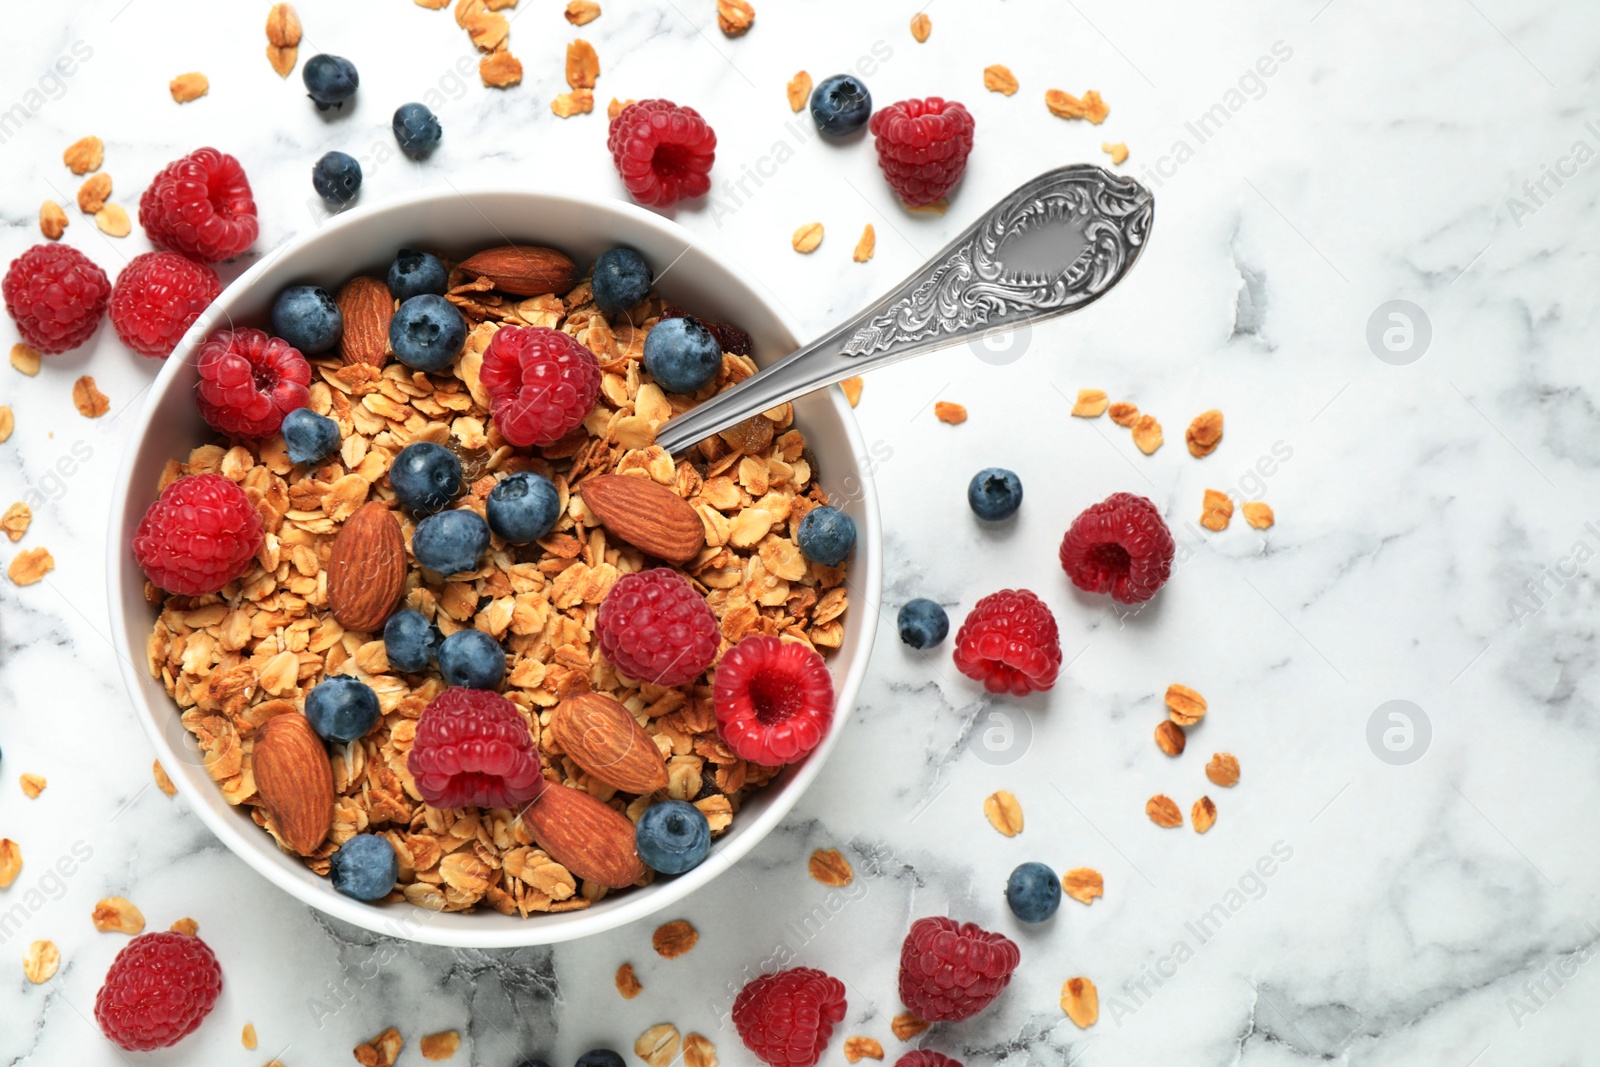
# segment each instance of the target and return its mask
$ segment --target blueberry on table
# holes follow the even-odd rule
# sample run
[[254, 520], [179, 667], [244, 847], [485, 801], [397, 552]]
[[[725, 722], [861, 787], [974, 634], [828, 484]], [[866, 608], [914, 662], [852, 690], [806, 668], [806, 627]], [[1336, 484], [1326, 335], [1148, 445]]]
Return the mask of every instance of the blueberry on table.
[[463, 492], [464, 474], [462, 466], [456, 455], [443, 446], [429, 442], [416, 442], [402, 449], [393, 462], [389, 472], [390, 484], [401, 504], [418, 515], [440, 511], [451, 503]]
[[640, 859], [655, 871], [665, 874], [681, 874], [698, 866], [705, 860], [710, 848], [710, 832], [707, 817], [692, 804], [677, 800], [667, 800], [647, 808], [636, 825], [636, 846]]
[[342, 315], [332, 296], [322, 287], [296, 284], [285, 289], [275, 298], [270, 314], [270, 323], [273, 335], [285, 341], [305, 356], [317, 355], [332, 349], [342, 337]]
[[320, 111], [340, 107], [354, 96], [359, 85], [359, 76], [353, 63], [342, 57], [319, 53], [306, 61], [302, 73], [303, 81], [309, 95]]
[[1006, 897], [1008, 905], [1019, 920], [1028, 923], [1039, 923], [1048, 919], [1058, 910], [1062, 892], [1061, 884], [1053, 869], [1044, 863], [1030, 862], [1018, 866], [1011, 874], [1006, 887]]
[[336, 890], [357, 900], [372, 901], [381, 899], [393, 890], [399, 874], [398, 857], [393, 847], [386, 838], [370, 833], [363, 833], [350, 838], [330, 858], [330, 877]]
[[354, 741], [366, 735], [378, 721], [380, 714], [379, 702], [375, 693], [367, 684], [350, 675], [334, 675], [326, 678], [310, 690], [305, 699], [305, 715], [313, 730], [323, 739], [339, 743]]
[[823, 134], [833, 137], [844, 137], [862, 128], [870, 119], [872, 110], [871, 95], [864, 83], [852, 75], [845, 74], [828, 77], [816, 86], [810, 98], [810, 110], [815, 123]]
[[645, 299], [653, 279], [652, 271], [639, 253], [628, 247], [617, 247], [604, 253], [595, 261], [591, 282], [594, 299], [601, 309], [609, 314], [616, 314], [625, 311]]
[[619, 1054], [612, 1050], [603, 1048], [591, 1050], [583, 1054], [576, 1062], [575, 1067], [626, 1067], [625, 1061]]
[[450, 367], [462, 350], [467, 332], [465, 319], [457, 308], [442, 296], [429, 293], [411, 297], [402, 302], [390, 323], [390, 343], [398, 360], [409, 367], [427, 372], [440, 372]]
[[312, 179], [315, 190], [331, 208], [341, 208], [354, 201], [360, 192], [363, 176], [359, 162], [353, 157], [343, 152], [331, 151], [322, 156], [313, 167]]
[[341, 436], [337, 422], [330, 418], [318, 414], [307, 408], [297, 408], [284, 417], [281, 430], [290, 460], [297, 465], [317, 465], [338, 452], [341, 444]]
[[486, 517], [492, 532], [510, 544], [529, 544], [548, 534], [560, 516], [560, 499], [558, 490], [550, 480], [533, 472], [516, 472], [499, 481], [490, 492], [486, 501]]
[[836, 508], [824, 505], [814, 508], [805, 515], [798, 528], [797, 540], [802, 553], [810, 561], [829, 566], [837, 565], [848, 556], [856, 541], [856, 528], [852, 519]]
[[393, 115], [392, 128], [402, 151], [410, 158], [419, 160], [428, 157], [438, 146], [442, 138], [442, 129], [437, 118], [431, 110], [422, 104], [413, 102], [401, 105]]
[[916, 598], [903, 605], [899, 611], [897, 621], [899, 635], [902, 642], [913, 648], [924, 650], [937, 646], [947, 637], [949, 630], [949, 620], [946, 611], [934, 601], [924, 598]]
[[440, 673], [449, 686], [473, 689], [497, 690], [504, 678], [506, 669], [506, 654], [498, 642], [488, 634], [474, 628], [456, 632], [444, 638], [438, 649], [437, 657]]
[[490, 542], [490, 531], [484, 520], [474, 512], [457, 509], [430, 515], [416, 523], [412, 539], [412, 551], [418, 563], [442, 577], [447, 577], [476, 570]]
[[401, 302], [423, 294], [443, 295], [448, 287], [448, 270], [439, 258], [428, 253], [406, 249], [402, 249], [388, 270], [386, 282], [392, 296]]
[[1018, 509], [1022, 501], [1023, 491], [1020, 480], [1014, 472], [1001, 468], [987, 468], [975, 475], [968, 486], [968, 501], [972, 510], [978, 517], [987, 521], [998, 521], [1011, 517]]
[[407, 673], [423, 672], [437, 656], [442, 637], [438, 628], [421, 613], [410, 609], [403, 609], [390, 616], [385, 625], [383, 633], [387, 661], [392, 668]]

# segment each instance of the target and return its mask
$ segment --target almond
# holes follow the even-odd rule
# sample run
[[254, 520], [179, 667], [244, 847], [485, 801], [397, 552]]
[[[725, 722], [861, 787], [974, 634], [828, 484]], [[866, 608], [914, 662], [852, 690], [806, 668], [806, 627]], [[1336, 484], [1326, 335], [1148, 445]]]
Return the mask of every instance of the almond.
[[674, 563], [684, 563], [694, 558], [705, 545], [705, 529], [700, 517], [687, 502], [669, 489], [645, 477], [626, 475], [601, 475], [588, 478], [579, 485], [579, 492], [584, 503], [612, 535], [657, 558]]
[[257, 732], [252, 755], [254, 780], [259, 794], [283, 841], [301, 856], [312, 855], [320, 846], [331, 827], [334, 798], [333, 775], [325, 747], [302, 714], [288, 713], [272, 716]]
[[565, 754], [587, 774], [626, 793], [645, 795], [667, 788], [668, 776], [661, 752], [625, 707], [605, 694], [589, 692], [569, 697], [556, 708], [549, 723], [552, 738]]
[[384, 623], [401, 596], [407, 569], [403, 536], [398, 521], [382, 502], [372, 501], [361, 506], [347, 519], [333, 542], [327, 567], [327, 596], [329, 607], [337, 620], [349, 630], [373, 634]]
[[511, 245], [479, 252], [458, 265], [469, 276], [487, 278], [501, 291], [518, 296], [537, 296], [570, 291], [579, 279], [579, 274], [573, 261], [561, 252], [545, 247]]
[[389, 328], [394, 309], [394, 301], [385, 283], [375, 278], [359, 276], [350, 280], [339, 292], [336, 302], [342, 315], [343, 330], [339, 345], [339, 355], [345, 365], [360, 363], [382, 368], [388, 353]]
[[587, 793], [575, 788], [552, 784], [547, 786], [521, 816], [522, 824], [535, 842], [558, 863], [579, 878], [615, 889], [631, 886], [645, 875], [645, 868], [636, 851], [634, 826], [627, 818]]

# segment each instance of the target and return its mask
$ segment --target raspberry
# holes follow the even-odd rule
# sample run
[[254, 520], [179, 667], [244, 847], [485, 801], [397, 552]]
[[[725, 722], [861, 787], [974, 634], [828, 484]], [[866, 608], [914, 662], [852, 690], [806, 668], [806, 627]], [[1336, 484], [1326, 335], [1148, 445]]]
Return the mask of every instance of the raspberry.
[[761, 634], [745, 638], [724, 656], [714, 676], [714, 705], [721, 737], [739, 758], [771, 768], [796, 761], [814, 749], [828, 732], [833, 716], [834, 695], [831, 680], [821, 655], [805, 645]]
[[222, 973], [213, 951], [197, 936], [170, 931], [145, 933], [129, 941], [115, 957], [95, 1000], [95, 1019], [105, 1036], [125, 1051], [147, 1051], [171, 1046], [196, 1029], [212, 1010], [222, 988]]
[[1025, 590], [1003, 590], [982, 598], [976, 603], [957, 633], [953, 657], [960, 672], [983, 683], [988, 691], [1022, 696], [1037, 690], [1048, 690], [1054, 686], [1062, 658], [1056, 622], [1048, 607], [1032, 592]]
[[963, 105], [936, 97], [902, 101], [879, 110], [872, 117], [868, 126], [874, 137], [881, 168], [889, 185], [909, 207], [928, 206], [946, 195], [960, 180], [973, 144], [974, 120]]
[[221, 292], [222, 286], [214, 270], [174, 252], [151, 252], [138, 255], [124, 267], [112, 289], [109, 309], [112, 324], [124, 344], [143, 356], [162, 359], [169, 355], [200, 315]]
[[213, 148], [202, 148], [166, 166], [141, 196], [138, 216], [150, 240], [157, 246], [209, 262], [224, 260], [246, 251], [257, 238], [259, 227], [249, 182], [238, 160]]
[[264, 438], [277, 433], [287, 412], [306, 406], [309, 400], [310, 366], [300, 352], [282, 340], [249, 328], [214, 332], [198, 349], [195, 356], [200, 380], [196, 395], [200, 413], [211, 427], [232, 437]]
[[199, 596], [216, 592], [248, 571], [264, 540], [262, 516], [239, 486], [219, 474], [200, 474], [180, 478], [168, 485], [146, 512], [135, 531], [132, 547], [136, 559], [150, 580], [161, 589], [178, 595]]
[[1155, 505], [1146, 498], [1126, 493], [1117, 493], [1083, 511], [1070, 525], [1059, 548], [1060, 563], [1075, 586], [1089, 593], [1108, 593], [1120, 603], [1135, 604], [1149, 600], [1169, 579], [1176, 546], [1170, 532]]
[[837, 1024], [843, 1020], [847, 1008], [844, 983], [813, 968], [794, 968], [755, 978], [742, 989], [733, 1003], [732, 1018], [743, 1042], [754, 1055], [772, 1067], [811, 1067], [818, 1062]]
[[434, 698], [421, 715], [407, 765], [425, 802], [438, 809], [469, 807], [512, 808], [535, 798], [544, 788], [539, 759], [526, 719], [510, 701], [491, 691], [450, 688]]
[[664, 208], [680, 200], [704, 196], [710, 189], [709, 173], [715, 157], [716, 136], [698, 112], [663, 99], [648, 99], [628, 105], [610, 122], [607, 146], [627, 190], [639, 204]]
[[902, 945], [898, 994], [910, 1010], [928, 1021], [960, 1021], [973, 1017], [990, 1004], [1007, 985], [1021, 958], [1017, 945], [1003, 935], [987, 932], [973, 923], [959, 924], [946, 916], [920, 918], [912, 926]]
[[7, 312], [13, 317], [24, 342], [44, 353], [57, 354], [82, 345], [96, 330], [111, 289], [104, 271], [76, 249], [62, 244], [39, 244], [27, 250], [12, 262], [0, 286]]
[[600, 365], [592, 353], [568, 334], [548, 327], [505, 327], [495, 332], [483, 358], [480, 381], [491, 397], [491, 411], [502, 436], [510, 444], [521, 447], [550, 445], [578, 427], [593, 407], [600, 386]]
[[895, 1067], [965, 1067], [961, 1062], [941, 1053], [925, 1049], [918, 1049], [907, 1053], [896, 1061]]
[[712, 664], [720, 647], [720, 630], [715, 616], [703, 597], [678, 573], [664, 567], [624, 576], [613, 585], [597, 611], [595, 627], [602, 653], [628, 678], [661, 686], [679, 686], [691, 682]]

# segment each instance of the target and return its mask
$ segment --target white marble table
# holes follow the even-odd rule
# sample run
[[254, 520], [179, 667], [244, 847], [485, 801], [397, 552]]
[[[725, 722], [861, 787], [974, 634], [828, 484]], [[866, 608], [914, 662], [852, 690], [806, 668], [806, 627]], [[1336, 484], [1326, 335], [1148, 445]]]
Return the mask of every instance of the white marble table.
[[[1083, 315], [1035, 329], [1020, 359], [954, 350], [872, 376], [856, 414], [874, 451], [886, 530], [888, 605], [925, 594], [962, 615], [978, 596], [1011, 584], [1036, 588], [1057, 612], [1070, 667], [1049, 697], [993, 703], [938, 655], [909, 652], [886, 624], [847, 740], [785, 826], [682, 913], [703, 932], [698, 949], [670, 963], [650, 951], [651, 922], [552, 950], [456, 953], [373, 938], [300, 907], [225, 852], [183, 805], [151, 787], [149, 752], [111, 660], [103, 583], [105, 503], [133, 410], [156, 368], [124, 351], [109, 331], [30, 378], [0, 367], [18, 428], [0, 450], [0, 502], [37, 494], [31, 544], [55, 553], [48, 585], [0, 588], [0, 834], [22, 841], [28, 866], [0, 903], [0, 1064], [125, 1063], [89, 1021], [94, 992], [121, 939], [90, 926], [94, 900], [125, 894], [159, 927], [191, 915], [225, 964], [223, 1001], [197, 1035], [151, 1063], [349, 1064], [350, 1047], [395, 1023], [409, 1040], [454, 1027], [465, 1035], [458, 1062], [507, 1067], [538, 1051], [558, 1066], [666, 1020], [713, 1037], [727, 1065], [750, 1062], [724, 1018], [739, 976], [775, 957], [823, 967], [849, 983], [850, 1015], [824, 1062], [841, 1064], [843, 1035], [878, 1036], [894, 1059], [895, 952], [909, 918], [946, 911], [1011, 934], [1025, 962], [996, 1009], [924, 1039], [970, 1064], [1600, 1064], [1593, 1021], [1600, 933], [1594, 564], [1600, 545], [1600, 433], [1594, 364], [1600, 10], [1551, 0], [1296, 0], [1278, 5], [934, 0], [930, 41], [911, 40], [912, 5], [757, 0], [757, 28], [738, 42], [717, 33], [711, 0], [604, 0], [605, 15], [582, 31], [602, 56], [599, 98], [665, 95], [701, 108], [720, 134], [715, 198], [675, 217], [729, 249], [810, 330], [820, 330], [905, 273], [1022, 178], [1122, 140], [1159, 199], [1154, 243], [1124, 288]], [[74, 194], [59, 152], [79, 135], [101, 135], [118, 200], [129, 207], [159, 165], [205, 143], [245, 161], [264, 220], [259, 254], [320, 223], [307, 171], [334, 146], [367, 158], [366, 203], [437, 182], [498, 181], [620, 195], [597, 115], [560, 121], [549, 113], [570, 31], [555, 0], [522, 0], [511, 34], [527, 80], [507, 93], [484, 90], [452, 17], [398, 0], [300, 0], [305, 46], [353, 57], [363, 82], [354, 113], [325, 120], [262, 58], [264, 3], [95, 0], [6, 6], [0, 49], [0, 258], [35, 243], [38, 202]], [[784, 105], [784, 82], [802, 66], [818, 77], [861, 64], [879, 102], [935, 93], [965, 100], [978, 119], [977, 151], [946, 217], [910, 216], [894, 207], [867, 145], [822, 145]], [[1118, 489], [1149, 494], [1174, 524], [1182, 563], [1154, 608], [1124, 620], [1069, 588], [1055, 562], [1056, 542], [1078, 509]], [[1106, 896], [1089, 909], [1069, 900], [1047, 928], [1019, 929], [1000, 897], [1006, 873], [1028, 859], [1104, 871]], [[1115, 425], [1067, 419], [1067, 398], [1090, 385], [1160, 415], [1169, 444], [1146, 459]], [[393, 157], [389, 110], [432, 89], [440, 95], [446, 147], [426, 166]], [[982, 530], [965, 511], [965, 481], [987, 464], [1016, 469], [1028, 496], [1014, 524]], [[1175, 762], [1151, 743], [1163, 689], [1175, 680], [1205, 692], [1213, 710]], [[1206, 487], [1269, 501], [1279, 518], [1271, 531], [1198, 529]], [[1367, 341], [1378, 308], [1409, 300], [1431, 326], [1429, 347], [1377, 356]], [[1167, 791], [1184, 807], [1208, 789], [1221, 813], [1209, 835], [1153, 827], [1143, 801]], [[1102, 128], [1051, 118], [1045, 88], [1100, 89], [1113, 110]], [[1368, 743], [1374, 712], [1395, 699], [1423, 712], [1408, 752]], [[1056, 1006], [1062, 981], [1081, 973], [1100, 986], [1101, 1022], [1081, 1033]], [[805, 876], [809, 851], [832, 845], [854, 860], [858, 883], [833, 893]], [[1227, 413], [1227, 439], [1203, 462], [1182, 449], [1187, 419], [1214, 405]], [[67, 237], [112, 272], [146, 243], [102, 238], [77, 212]], [[1027, 829], [1005, 840], [984, 822], [981, 799], [1000, 788], [1021, 798]], [[64, 964], [49, 985], [28, 985], [16, 962], [34, 938], [57, 941]], [[113, 411], [92, 422], [74, 412], [68, 387], [80, 373], [95, 375]], [[1231, 791], [1208, 787], [1201, 766], [1219, 749], [1239, 755], [1244, 780]], [[212, 78], [209, 97], [178, 108], [166, 79], [197, 68]], [[979, 71], [999, 61], [1023, 83], [1012, 99], [983, 91]], [[792, 253], [790, 231], [816, 219], [829, 228], [818, 254]], [[997, 752], [980, 742], [996, 713], [1027, 727]], [[611, 972], [632, 959], [647, 992], [622, 1002]], [[865, 222], [878, 231], [877, 258], [856, 266], [848, 253]], [[936, 422], [935, 399], [966, 404], [964, 426]], [[65, 880], [44, 877], [73, 847], [89, 854]], [[26, 800], [19, 773], [47, 774], [49, 790]], [[47, 73], [77, 52], [69, 78]]]

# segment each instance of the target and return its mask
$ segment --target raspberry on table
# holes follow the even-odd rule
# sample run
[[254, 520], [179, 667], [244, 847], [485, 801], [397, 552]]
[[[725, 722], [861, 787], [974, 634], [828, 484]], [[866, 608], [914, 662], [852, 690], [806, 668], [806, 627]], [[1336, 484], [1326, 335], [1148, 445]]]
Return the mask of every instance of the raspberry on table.
[[158, 173], [139, 200], [139, 219], [151, 241], [157, 246], [209, 262], [225, 260], [243, 252], [253, 244], [259, 231], [256, 208], [247, 176], [236, 158], [212, 148], [202, 148], [172, 163]]
[[667, 568], [655, 568], [621, 577], [607, 594], [596, 613], [595, 630], [602, 653], [629, 679], [664, 686], [681, 686], [694, 680], [713, 663], [720, 646], [720, 626], [707, 602], [680, 573]]
[[889, 185], [909, 207], [929, 206], [943, 197], [959, 182], [972, 148], [975, 124], [971, 115], [962, 104], [933, 97], [900, 101], [874, 113], [868, 126], [874, 138], [880, 166]]
[[929, 1022], [960, 1021], [973, 1017], [990, 1004], [1008, 984], [1021, 956], [1017, 945], [1002, 935], [986, 931], [972, 923], [959, 924], [947, 917], [939, 916], [917, 919], [903, 941], [899, 977], [899, 995], [909, 1009]]
[[915, 1049], [898, 1058], [894, 1067], [965, 1067], [961, 1062], [941, 1053], [926, 1049]]
[[1090, 593], [1108, 593], [1120, 603], [1135, 604], [1150, 600], [1169, 579], [1176, 543], [1156, 506], [1146, 498], [1128, 493], [1117, 493], [1084, 510], [1070, 525], [1059, 548], [1059, 560], [1075, 587]]
[[184, 335], [222, 290], [220, 279], [212, 268], [175, 252], [157, 251], [138, 255], [124, 267], [111, 290], [109, 309], [112, 325], [122, 342], [141, 355], [164, 360], [178, 345]]
[[731, 1015], [743, 1043], [756, 1057], [772, 1067], [812, 1067], [819, 1061], [836, 1025], [844, 1019], [847, 1007], [844, 983], [815, 968], [792, 968], [759, 977], [746, 984], [734, 1001]]
[[715, 673], [713, 697], [720, 736], [740, 759], [771, 768], [793, 762], [810, 753], [826, 735], [833, 719], [834, 691], [823, 657], [805, 644], [764, 635], [750, 635], [725, 654]]
[[219, 474], [197, 474], [172, 481], [148, 509], [136, 529], [132, 545], [135, 558], [151, 582], [168, 593], [189, 596], [213, 594], [249, 570], [264, 541], [264, 526], [259, 512], [239, 486]]
[[112, 288], [103, 270], [77, 249], [63, 244], [40, 244], [27, 249], [11, 263], [0, 286], [7, 312], [15, 322], [23, 341], [43, 353], [58, 354], [81, 345], [95, 332]]
[[171, 1046], [196, 1029], [214, 1007], [222, 987], [222, 972], [213, 952], [198, 936], [163, 930], [136, 936], [117, 954], [95, 999], [95, 1019], [106, 1037], [126, 1051], [147, 1051]]
[[715, 159], [716, 135], [698, 112], [663, 99], [648, 99], [629, 104], [610, 122], [607, 146], [625, 186], [635, 201], [648, 206], [663, 207], [707, 194], [710, 187], [709, 172]]
[[492, 691], [450, 688], [433, 699], [420, 717], [407, 765], [424, 800], [435, 808], [445, 809], [465, 807], [512, 808], [534, 799], [544, 788], [539, 759], [527, 721], [514, 704]]
[[503, 327], [494, 334], [483, 358], [479, 379], [491, 398], [491, 412], [503, 438], [517, 447], [550, 445], [579, 426], [595, 404], [601, 378], [598, 362], [593, 354], [569, 334], [547, 327]]
[[310, 366], [300, 352], [284, 341], [252, 328], [214, 332], [195, 352], [199, 379], [196, 395], [198, 407], [206, 422], [221, 433], [240, 438], [262, 438], [278, 433], [285, 414], [309, 403]]
[[1057, 624], [1048, 607], [1030, 590], [1003, 590], [982, 598], [976, 603], [957, 633], [953, 657], [960, 672], [983, 683], [988, 691], [1022, 696], [1037, 690], [1047, 690], [1054, 686], [1062, 659]]

